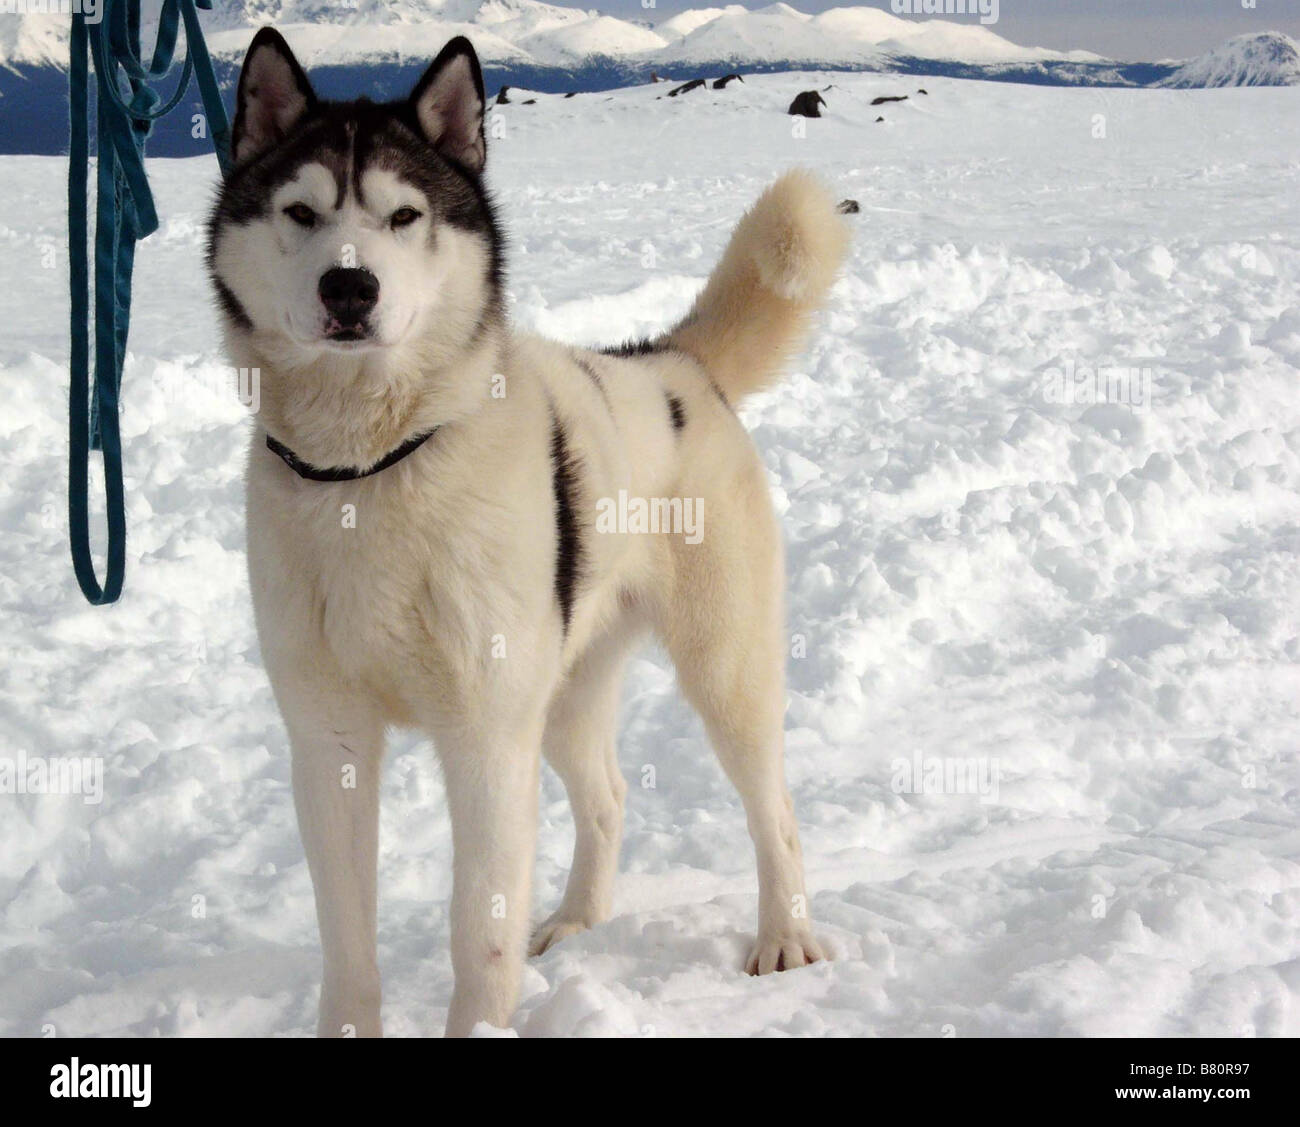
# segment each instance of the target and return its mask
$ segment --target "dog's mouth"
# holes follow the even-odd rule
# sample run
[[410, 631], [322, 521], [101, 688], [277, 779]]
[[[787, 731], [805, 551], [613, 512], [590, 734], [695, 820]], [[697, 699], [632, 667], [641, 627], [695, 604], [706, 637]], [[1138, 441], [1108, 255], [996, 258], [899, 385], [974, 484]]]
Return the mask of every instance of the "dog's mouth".
[[286, 312], [284, 319], [284, 326], [288, 336], [301, 347], [340, 352], [361, 352], [391, 349], [403, 340], [415, 319], [413, 314], [408, 318], [404, 327], [395, 334], [381, 334], [380, 328], [367, 318], [344, 320], [328, 315], [305, 332], [295, 330], [293, 316]]
[[369, 326], [362, 322], [344, 323], [332, 318], [326, 326], [322, 335], [324, 340], [334, 344], [352, 344], [370, 340], [372, 336]]

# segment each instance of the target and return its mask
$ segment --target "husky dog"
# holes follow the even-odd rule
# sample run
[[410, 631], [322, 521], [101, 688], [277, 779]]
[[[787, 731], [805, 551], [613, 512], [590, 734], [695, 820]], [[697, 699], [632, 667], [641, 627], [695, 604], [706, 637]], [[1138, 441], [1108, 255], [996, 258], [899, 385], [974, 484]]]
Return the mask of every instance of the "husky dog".
[[[525, 958], [609, 917], [626, 788], [614, 754], [621, 673], [629, 650], [650, 631], [662, 640], [744, 805], [757, 856], [760, 922], [746, 969], [762, 975], [824, 958], [808, 922], [797, 826], [783, 776], [783, 553], [762, 465], [733, 408], [776, 378], [838, 272], [848, 239], [832, 198], [805, 172], [782, 176], [745, 216], [688, 318], [658, 339], [597, 352], [513, 332], [504, 316], [502, 238], [482, 177], [486, 156], [483, 76], [469, 41], [452, 39], [402, 103], [321, 101], [279, 33], [263, 28], [252, 42], [239, 79], [230, 172], [210, 220], [209, 263], [234, 364], [261, 370], [261, 406], [246, 468], [248, 558], [260, 647], [291, 740], [294, 801], [314, 887], [324, 962], [318, 1033], [381, 1033], [376, 907], [378, 792], [386, 726], [416, 726], [432, 737], [443, 768], [455, 846], [450, 948], [456, 978], [446, 1033], [510, 1023]], [[571, 873], [559, 908], [527, 939], [541, 755], [565, 782], [577, 830]], [[602, 527], [600, 503], [623, 498], [692, 500], [706, 519], [701, 537]]]

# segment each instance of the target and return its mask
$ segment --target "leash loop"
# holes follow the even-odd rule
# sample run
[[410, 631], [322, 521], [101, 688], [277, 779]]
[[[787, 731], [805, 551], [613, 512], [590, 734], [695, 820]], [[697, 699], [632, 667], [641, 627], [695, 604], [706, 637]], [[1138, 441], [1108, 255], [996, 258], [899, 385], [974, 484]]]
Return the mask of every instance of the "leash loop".
[[[113, 603], [120, 595], [124, 576], [126, 532], [119, 411], [119, 394], [129, 326], [131, 287], [136, 243], [156, 231], [159, 224], [144, 165], [144, 147], [154, 122], [179, 105], [193, 76], [197, 83], [223, 176], [229, 174], [229, 127], [216, 76], [204, 42], [197, 9], [211, 10], [212, 0], [163, 0], [151, 62], [146, 67], [141, 50], [140, 0], [101, 0], [99, 23], [88, 23], [83, 12], [73, 12], [70, 42], [68, 218], [70, 278], [69, 526], [71, 555], [78, 584], [91, 605]], [[102, 453], [108, 542], [104, 584], [96, 576], [90, 545], [88, 478], [90, 450]], [[94, 363], [92, 388], [90, 357], [91, 282], [88, 252], [90, 139], [90, 61], [95, 71], [95, 134], [98, 145], [95, 192], [94, 309]], [[171, 71], [180, 23], [185, 26], [186, 54], [176, 91], [165, 103], [150, 83]], [[131, 97], [125, 98], [119, 85], [119, 69], [126, 77]]]

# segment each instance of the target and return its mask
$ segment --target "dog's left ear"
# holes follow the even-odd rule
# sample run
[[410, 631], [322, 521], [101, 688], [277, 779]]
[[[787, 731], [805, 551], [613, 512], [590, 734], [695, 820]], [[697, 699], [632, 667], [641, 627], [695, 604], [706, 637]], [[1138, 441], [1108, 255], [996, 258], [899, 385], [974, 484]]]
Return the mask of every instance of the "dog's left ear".
[[410, 103], [422, 134], [440, 152], [475, 173], [482, 172], [486, 158], [484, 123], [485, 97], [481, 68], [476, 54], [468, 39], [459, 35], [446, 45], [417, 84], [410, 97]]

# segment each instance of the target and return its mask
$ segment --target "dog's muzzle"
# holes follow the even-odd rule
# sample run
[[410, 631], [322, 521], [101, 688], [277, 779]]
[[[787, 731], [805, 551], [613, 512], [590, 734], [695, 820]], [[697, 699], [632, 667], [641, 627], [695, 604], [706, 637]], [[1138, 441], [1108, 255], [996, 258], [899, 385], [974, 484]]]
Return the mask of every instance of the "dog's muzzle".
[[332, 268], [322, 275], [318, 288], [320, 299], [328, 315], [324, 337], [332, 341], [357, 341], [365, 339], [370, 335], [368, 319], [378, 302], [380, 288], [378, 279], [368, 270], [361, 268]]

